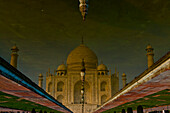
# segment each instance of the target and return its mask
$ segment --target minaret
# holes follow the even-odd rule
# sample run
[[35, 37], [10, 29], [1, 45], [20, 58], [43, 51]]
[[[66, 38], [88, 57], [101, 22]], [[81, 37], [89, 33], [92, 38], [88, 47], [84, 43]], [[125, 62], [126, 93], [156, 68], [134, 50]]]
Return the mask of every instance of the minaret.
[[147, 54], [148, 64], [148, 68], [154, 64], [154, 60], [153, 56], [154, 56], [153, 50], [154, 50], [150, 44], [149, 44], [146, 49], [147, 52], [146, 56]]
[[126, 74], [124, 73], [123, 72], [122, 77], [123, 87], [127, 86], [126, 85], [126, 79], [127, 81], [126, 77]]
[[41, 87], [42, 89], [43, 85], [43, 75], [41, 74], [39, 74], [39, 85], [38, 83], [39, 87]]
[[10, 63], [13, 67], [17, 68], [17, 62], [18, 54], [17, 53], [19, 50], [16, 45], [14, 45], [11, 50], [12, 50], [11, 57], [11, 61]]

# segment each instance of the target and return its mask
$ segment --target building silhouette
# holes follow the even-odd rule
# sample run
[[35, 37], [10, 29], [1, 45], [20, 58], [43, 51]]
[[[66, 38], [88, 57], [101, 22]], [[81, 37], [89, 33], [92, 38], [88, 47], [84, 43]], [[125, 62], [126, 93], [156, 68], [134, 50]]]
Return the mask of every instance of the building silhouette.
[[58, 66], [57, 70], [55, 70], [54, 74], [50, 73], [50, 69], [47, 73], [46, 78], [46, 91], [60, 102], [66, 106], [70, 109], [75, 113], [79, 113], [82, 111], [81, 108], [81, 78], [80, 76], [82, 59], [84, 59], [86, 71], [85, 78], [85, 112], [91, 112], [99, 106], [103, 104], [108, 99], [119, 90], [119, 76], [118, 72], [115, 71], [115, 73], [111, 75], [111, 71], [109, 71], [106, 65], [102, 63], [98, 65], [98, 59], [95, 53], [84, 44], [83, 43], [78, 46], [78, 47], [71, 51], [67, 58], [67, 61], [66, 66], [64, 63]]

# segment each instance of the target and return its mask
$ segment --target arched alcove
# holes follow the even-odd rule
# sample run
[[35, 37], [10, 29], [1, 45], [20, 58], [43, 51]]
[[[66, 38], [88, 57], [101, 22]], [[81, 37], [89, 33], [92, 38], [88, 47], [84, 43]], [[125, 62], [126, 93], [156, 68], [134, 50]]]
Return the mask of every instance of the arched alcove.
[[48, 85], [48, 92], [52, 92], [52, 84], [51, 81]]
[[[81, 91], [82, 81], [79, 81], [75, 83], [74, 88], [74, 103], [76, 104], [80, 104], [81, 100]], [[90, 103], [91, 99], [91, 91], [89, 83], [85, 81], [84, 85], [85, 91], [85, 95], [84, 99], [85, 103]]]
[[104, 72], [101, 72], [101, 75], [104, 75]]
[[106, 95], [102, 95], [101, 98], [101, 103], [102, 105], [105, 101], [106, 103], [107, 96]]
[[64, 83], [61, 81], [57, 83], [57, 91], [58, 91], [62, 92], [64, 88]]
[[100, 75], [100, 72], [98, 72], [98, 75]]
[[61, 95], [60, 94], [57, 98], [57, 102], [58, 100], [61, 104], [63, 102], [63, 98], [65, 98]]
[[61, 75], [64, 75], [63, 71], [62, 73], [61, 71]]
[[100, 88], [101, 91], [106, 91], [106, 86], [107, 84], [104, 80], [102, 83], [101, 81]]
[[143, 109], [142, 105], [139, 105], [137, 108], [137, 113], [143, 113]]

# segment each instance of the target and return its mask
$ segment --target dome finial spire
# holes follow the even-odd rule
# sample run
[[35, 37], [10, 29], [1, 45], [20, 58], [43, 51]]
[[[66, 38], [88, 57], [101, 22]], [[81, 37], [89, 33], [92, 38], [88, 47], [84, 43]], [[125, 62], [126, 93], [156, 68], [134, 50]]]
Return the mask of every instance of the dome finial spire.
[[62, 64], [64, 64], [64, 60], [62, 60]]
[[82, 67], [81, 71], [84, 72], [85, 72], [86, 68], [85, 70], [85, 66], [84, 57], [82, 60]]

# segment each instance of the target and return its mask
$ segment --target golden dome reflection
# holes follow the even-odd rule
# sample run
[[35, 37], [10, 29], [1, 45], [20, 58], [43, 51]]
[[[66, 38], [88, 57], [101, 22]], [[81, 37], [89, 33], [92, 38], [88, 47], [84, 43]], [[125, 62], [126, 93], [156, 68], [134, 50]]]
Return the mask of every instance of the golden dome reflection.
[[96, 55], [93, 51], [83, 44], [80, 45], [70, 52], [70, 53], [67, 58], [67, 63], [68, 69], [79, 69], [81, 68], [81, 64], [83, 58], [85, 63], [85, 68], [88, 69], [96, 69], [96, 68], [98, 64], [98, 59]]
[[60, 64], [62, 65], [59, 65], [57, 69], [58, 71], [61, 70], [67, 70], [66, 65], [64, 64]]

